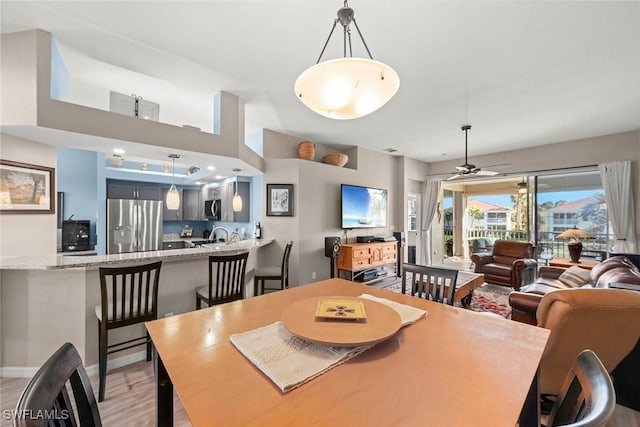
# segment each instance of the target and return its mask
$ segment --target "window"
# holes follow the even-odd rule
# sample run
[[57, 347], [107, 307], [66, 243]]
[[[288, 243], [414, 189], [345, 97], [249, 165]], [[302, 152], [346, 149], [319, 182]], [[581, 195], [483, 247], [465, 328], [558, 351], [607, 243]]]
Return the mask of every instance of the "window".
[[417, 194], [408, 194], [408, 220], [407, 227], [408, 231], [413, 231], [413, 232], [417, 231]]

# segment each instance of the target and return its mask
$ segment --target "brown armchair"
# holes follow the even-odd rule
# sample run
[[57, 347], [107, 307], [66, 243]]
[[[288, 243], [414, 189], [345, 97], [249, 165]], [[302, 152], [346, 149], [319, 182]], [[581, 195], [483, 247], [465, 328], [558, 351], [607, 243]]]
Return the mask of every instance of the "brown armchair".
[[627, 290], [582, 288], [576, 289], [558, 290], [545, 294], [537, 310], [538, 326], [549, 329], [551, 333], [540, 363], [540, 393], [555, 395], [559, 393], [562, 381], [577, 355], [584, 349], [591, 349], [596, 353], [609, 373], [629, 354], [636, 344], [640, 335], [640, 292]]
[[475, 272], [484, 274], [485, 282], [510, 287], [519, 290], [521, 285], [531, 283], [535, 277], [535, 271], [537, 267], [537, 262], [534, 258], [535, 247], [530, 243], [502, 240], [495, 240], [491, 254], [474, 254], [470, 256], [475, 265]]

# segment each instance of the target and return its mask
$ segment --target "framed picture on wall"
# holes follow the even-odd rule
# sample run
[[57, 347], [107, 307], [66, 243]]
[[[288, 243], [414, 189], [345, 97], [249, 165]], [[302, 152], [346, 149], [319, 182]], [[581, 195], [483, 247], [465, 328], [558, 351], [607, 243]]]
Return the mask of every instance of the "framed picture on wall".
[[29, 164], [0, 159], [0, 214], [55, 214], [55, 200], [54, 195], [55, 169], [48, 167]]
[[267, 216], [293, 216], [293, 184], [267, 184]]

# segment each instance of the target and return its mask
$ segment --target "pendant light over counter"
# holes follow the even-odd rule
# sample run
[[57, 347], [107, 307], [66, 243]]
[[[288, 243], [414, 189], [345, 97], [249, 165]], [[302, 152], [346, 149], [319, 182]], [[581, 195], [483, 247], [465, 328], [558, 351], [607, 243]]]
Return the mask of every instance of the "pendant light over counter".
[[177, 154], [170, 154], [168, 157], [172, 159], [172, 184], [169, 190], [166, 195], [166, 208], [169, 210], [178, 210], [180, 206], [180, 198], [179, 193], [174, 183], [175, 167], [175, 160], [181, 157]]
[[[381, 62], [374, 60], [355, 20], [354, 12], [344, 0], [344, 6], [338, 11], [329, 35], [315, 64], [300, 74], [294, 85], [295, 92], [299, 99], [311, 110], [326, 117], [334, 119], [353, 119], [365, 116], [377, 110], [389, 101], [397, 93], [399, 86], [399, 76], [391, 67]], [[343, 26], [343, 58], [336, 59], [320, 62], [338, 22]], [[369, 58], [353, 58], [352, 53], [350, 24], [353, 23], [365, 48]]]
[[235, 193], [232, 200], [232, 208], [234, 212], [238, 212], [242, 211], [243, 206], [243, 202], [241, 197], [238, 193], [238, 174], [241, 170], [237, 168], [236, 168], [232, 170], [236, 173], [235, 192]]

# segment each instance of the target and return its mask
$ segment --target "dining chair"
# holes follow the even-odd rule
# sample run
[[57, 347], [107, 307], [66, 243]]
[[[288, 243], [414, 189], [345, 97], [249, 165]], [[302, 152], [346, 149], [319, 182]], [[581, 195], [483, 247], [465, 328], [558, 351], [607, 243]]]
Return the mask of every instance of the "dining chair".
[[577, 357], [563, 384], [560, 394], [554, 405], [548, 420], [547, 427], [565, 426], [570, 427], [593, 427], [606, 425], [614, 412], [616, 403], [616, 397], [612, 382], [606, 369], [595, 353], [590, 350], [583, 350]]
[[411, 286], [411, 295], [450, 305], [453, 305], [458, 271], [456, 270], [420, 265], [404, 263], [402, 270], [402, 289], [405, 290], [408, 282]]
[[237, 300], [244, 299], [245, 291], [245, 277], [246, 267], [249, 251], [231, 255], [213, 255], [209, 256], [209, 279], [208, 286], [201, 286], [196, 288], [196, 310], [200, 309], [203, 301], [209, 306], [230, 302]]
[[[90, 381], [77, 350], [72, 344], [67, 342], [60, 347], [40, 368], [26, 386], [19, 399], [15, 410], [14, 427], [30, 427], [46, 425], [54, 425], [90, 427], [100, 427], [102, 424], [98, 408]], [[67, 386], [68, 382], [71, 387], [74, 402], [72, 405]]]
[[159, 278], [162, 261], [152, 263], [128, 267], [101, 267], [99, 270], [101, 290], [101, 304], [95, 307], [95, 312], [99, 325], [99, 401], [103, 402], [105, 394], [107, 366], [107, 355], [141, 345], [146, 344], [146, 360], [151, 361], [152, 344], [148, 332], [143, 336], [109, 345], [109, 330], [124, 327], [157, 319], [157, 306]]
[[[263, 294], [266, 289], [271, 290], [281, 290], [289, 288], [289, 260], [293, 242], [291, 241], [285, 245], [281, 266], [265, 266], [258, 269], [257, 270], [254, 277], [254, 296], [261, 294]], [[280, 281], [280, 288], [276, 289], [272, 288], [265, 288], [265, 281], [276, 281], [276, 280]]]

